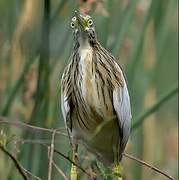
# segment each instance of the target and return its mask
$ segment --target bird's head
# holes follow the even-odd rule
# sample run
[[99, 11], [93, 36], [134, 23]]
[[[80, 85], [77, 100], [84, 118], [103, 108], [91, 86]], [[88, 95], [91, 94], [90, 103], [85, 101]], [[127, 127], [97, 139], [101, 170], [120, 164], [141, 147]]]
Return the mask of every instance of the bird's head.
[[92, 18], [88, 15], [80, 13], [76, 11], [75, 12], [75, 16], [72, 18], [71, 23], [71, 28], [72, 28], [74, 32], [74, 36], [76, 40], [80, 43], [80, 41], [83, 42], [89, 41], [87, 42], [94, 43], [96, 40], [96, 35], [94, 25]]

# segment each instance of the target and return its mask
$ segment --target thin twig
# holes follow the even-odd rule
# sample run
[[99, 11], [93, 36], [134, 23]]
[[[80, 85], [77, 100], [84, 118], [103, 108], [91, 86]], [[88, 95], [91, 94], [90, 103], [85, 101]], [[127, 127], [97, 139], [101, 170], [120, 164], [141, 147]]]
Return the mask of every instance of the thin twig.
[[49, 166], [48, 173], [48, 180], [51, 180], [52, 172], [52, 164], [53, 160], [54, 148], [54, 143], [56, 130], [54, 130], [52, 135], [51, 146], [50, 144], [49, 158], [49, 164], [48, 168]]
[[[51, 141], [47, 139], [48, 140], [44, 139], [40, 139], [36, 140], [32, 139], [23, 139], [17, 138], [19, 139], [14, 138], [13, 140], [17, 141], [15, 142], [17, 143], [21, 142], [19, 143], [23, 144], [21, 143], [26, 144], [40, 144], [41, 143], [50, 144]], [[58, 144], [58, 140], [56, 140], [55, 139], [54, 144]], [[12, 141], [12, 139], [9, 140]]]
[[21, 165], [21, 169], [22, 168], [24, 172], [27, 172], [25, 173], [32, 177], [38, 180], [43, 180], [41, 178], [33, 174], [29, 171], [23, 167]]
[[92, 176], [84, 169], [72, 160], [70, 158], [59, 151], [55, 149], [54, 148], [54, 152], [58, 154], [67, 160], [71, 163], [75, 165], [77, 167], [83, 172], [89, 176], [90, 177]]
[[52, 163], [53, 165], [59, 173], [64, 179], [64, 180], [68, 180], [67, 176], [64, 174], [64, 173], [57, 165], [53, 160]]
[[126, 153], [123, 153], [123, 156], [128, 158], [129, 159], [133, 160], [141, 164], [142, 165], [147, 167], [162, 175], [163, 175], [169, 179], [174, 180], [174, 178], [166, 173], [155, 167], [147, 163], [146, 162], [135, 157]]
[[[8, 118], [1, 116], [0, 117], [0, 123], [13, 125], [19, 127], [23, 127], [27, 129], [33, 131], [31, 130], [36, 131], [42, 131], [46, 132], [53, 133], [54, 129], [43, 128], [41, 127], [30, 125], [19, 121], [13, 120], [9, 120]], [[67, 137], [69, 136], [65, 133], [61, 132], [57, 129], [56, 130], [56, 134], [63, 135], [63, 136]]]
[[[78, 167], [80, 170], [90, 177], [92, 176], [84, 169], [76, 163], [72, 161], [69, 157], [59, 151], [55, 149], [54, 148], [54, 152], [61, 156], [62, 157], [67, 160], [71, 163]], [[49, 146], [48, 145], [48, 144], [42, 142], [36, 141], [37, 142], [31, 141], [22, 140], [22, 143], [33, 144], [38, 144], [43, 146], [47, 148], [47, 150]], [[19, 142], [21, 142], [21, 140], [16, 141]]]
[[[174, 180], [174, 178], [166, 173], [155, 167], [147, 163], [146, 162], [139, 159], [133, 156], [126, 153], [123, 153], [123, 156], [128, 158], [129, 159], [134, 160], [139, 163], [155, 171], [155, 172], [159, 172], [158, 173], [163, 175], [168, 178], [172, 180]], [[91, 175], [87, 172], [87, 171], [77, 164], [70, 159], [70, 158], [59, 151], [55, 149], [54, 148], [54, 152], [58, 154], [68, 161], [76, 166], [86, 174], [89, 176]], [[38, 144], [43, 146], [47, 148], [49, 148], [49, 147], [46, 143], [38, 142], [40, 141], [35, 142], [31, 141], [22, 140], [22, 144], [23, 143]], [[25, 171], [24, 169], [20, 164], [20, 168], [22, 169], [23, 172], [23, 170], [28, 173], [26, 169]], [[36, 177], [37, 179], [39, 178], [34, 175], [32, 176]], [[19, 142], [21, 142], [21, 140], [16, 141]], [[53, 165], [53, 161], [52, 159], [52, 163]], [[0, 147], [1, 149], [1, 145]]]
[[22, 176], [24, 180], [28, 180], [28, 178], [21, 165], [13, 155], [9, 152], [1, 145], [0, 144], [0, 149], [14, 162], [15, 166], [19, 172], [21, 176]]
[[[54, 143], [55, 142], [54, 138], [55, 134], [62, 134], [57, 129], [53, 129], [43, 128], [26, 124], [18, 121], [10, 121], [6, 119], [8, 118], [2, 117], [0, 115], [0, 123], [5, 123], [7, 124], [20, 126], [30, 129], [28, 128], [35, 130], [33, 129], [40, 131], [44, 131], [48, 132], [53, 133], [52, 136], [53, 136], [51, 144], [51, 149], [53, 149]], [[125, 153], [123, 155], [128, 158], [134, 160], [143, 165], [159, 173], [172, 180], [173, 180], [173, 177], [172, 177], [159, 169], [137, 158], [133, 156], [129, 155]], [[20, 173], [26, 176], [25, 177], [24, 179], [27, 179], [27, 177], [24, 171], [29, 174], [28, 171], [23, 168], [18, 162], [15, 157], [6, 150], [5, 151], [4, 147], [0, 146], [1, 150], [4, 152], [12, 159]], [[80, 166], [74, 162], [67, 156], [60, 152], [55, 149], [54, 148], [54, 152], [58, 154], [70, 162], [75, 165], [86, 174], [89, 176], [90, 176], [90, 174]], [[44, 146], [48, 148], [49, 146], [45, 143], [38, 141], [32, 142], [34, 141], [26, 140], [22, 140], [23, 143], [39, 144]], [[39, 178], [34, 175], [33, 176], [37, 179]], [[49, 157], [53, 157], [52, 155]], [[51, 164], [53, 162], [52, 160]], [[178, 86], [177, 89], [178, 91]]]

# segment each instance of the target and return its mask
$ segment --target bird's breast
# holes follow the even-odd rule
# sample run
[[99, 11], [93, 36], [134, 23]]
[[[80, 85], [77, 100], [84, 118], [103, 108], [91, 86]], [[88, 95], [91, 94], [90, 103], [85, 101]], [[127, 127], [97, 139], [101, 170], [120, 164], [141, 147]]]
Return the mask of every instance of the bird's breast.
[[96, 96], [95, 89], [94, 75], [92, 71], [93, 66], [92, 59], [92, 51], [89, 47], [88, 49], [84, 49], [80, 51], [80, 61], [79, 65], [80, 71], [79, 69], [82, 78], [81, 79], [81, 87], [78, 87], [82, 89], [81, 90], [83, 98], [88, 105], [93, 105], [93, 106], [98, 102], [94, 101], [96, 102], [92, 101], [94, 100], [93, 96]]
[[113, 109], [111, 101], [109, 95], [108, 90], [109, 90], [107, 86], [100, 84], [101, 81], [100, 80], [98, 76], [96, 76], [96, 74], [92, 57], [92, 49], [88, 48], [90, 49], [85, 49], [81, 50], [80, 61], [79, 66], [79, 70], [82, 78], [80, 80], [80, 85], [79, 87], [81, 90], [83, 98], [87, 106], [101, 116], [105, 117], [108, 116], [113, 116]]

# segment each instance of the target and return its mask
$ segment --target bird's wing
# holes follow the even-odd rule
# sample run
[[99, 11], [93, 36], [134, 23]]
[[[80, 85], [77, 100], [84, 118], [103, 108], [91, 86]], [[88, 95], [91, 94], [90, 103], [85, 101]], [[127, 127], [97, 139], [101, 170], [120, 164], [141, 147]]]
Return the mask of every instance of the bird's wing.
[[131, 120], [131, 113], [130, 100], [128, 91], [126, 82], [124, 78], [122, 76], [124, 84], [123, 87], [116, 87], [113, 91], [113, 105], [117, 115], [120, 127], [120, 128], [122, 131], [122, 138], [120, 144], [122, 153], [127, 143], [129, 136], [130, 132]]
[[66, 75], [67, 69], [66, 69], [63, 74], [62, 76], [61, 85], [61, 107], [62, 113], [66, 127], [66, 128], [71, 130], [71, 126], [70, 111], [70, 92], [69, 92], [71, 88], [67, 87], [71, 85], [70, 84], [69, 82], [67, 86]]
[[70, 107], [68, 101], [66, 99], [66, 97], [65, 97], [63, 92], [61, 90], [61, 108], [63, 117], [66, 125], [67, 125], [67, 118], [68, 114], [70, 111]]

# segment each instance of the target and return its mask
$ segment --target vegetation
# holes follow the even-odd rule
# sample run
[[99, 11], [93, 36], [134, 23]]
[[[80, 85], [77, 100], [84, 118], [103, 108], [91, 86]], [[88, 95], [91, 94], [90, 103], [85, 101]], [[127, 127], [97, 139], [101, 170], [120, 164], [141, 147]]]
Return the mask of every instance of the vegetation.
[[[70, 28], [70, 22], [75, 10], [90, 13], [94, 20], [97, 31], [98, 38], [102, 45], [114, 54], [126, 72], [131, 100], [133, 118], [131, 136], [123, 160], [123, 171], [125, 179], [134, 180], [161, 180], [165, 178], [162, 173], [172, 179], [178, 179], [178, 172], [177, 161], [178, 157], [177, 142], [177, 125], [178, 103], [177, 99], [178, 91], [178, 61], [177, 18], [178, 0], [134, 0], [130, 1], [118, 0], [80, 0], [76, 1], [66, 0], [16, 0], [12, 1], [0, 0], [0, 7], [0, 130], [0, 179], [5, 180], [34, 179], [53, 180], [68, 179], [71, 165], [71, 150], [60, 109], [59, 99], [60, 95], [60, 81], [63, 70], [68, 61], [72, 47], [73, 37]], [[99, 179], [109, 178], [107, 169], [98, 163], [94, 157], [81, 146], [79, 160], [79, 179], [85, 179], [92, 174], [92, 171], [97, 171]], [[134, 156], [145, 161], [138, 164]], [[128, 153], [133, 155], [132, 158]]]

